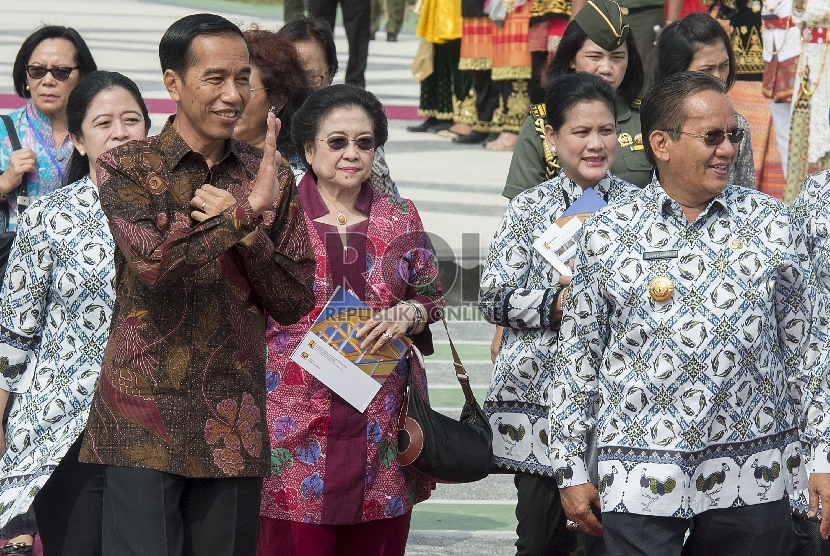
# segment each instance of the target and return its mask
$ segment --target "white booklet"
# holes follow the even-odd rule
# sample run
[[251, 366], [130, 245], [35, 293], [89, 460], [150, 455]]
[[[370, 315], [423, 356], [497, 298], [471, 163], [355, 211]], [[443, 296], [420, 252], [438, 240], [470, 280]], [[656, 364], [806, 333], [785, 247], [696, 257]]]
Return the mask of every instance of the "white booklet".
[[567, 263], [575, 254], [577, 245], [575, 236], [583, 224], [578, 216], [573, 216], [565, 222], [559, 221], [560, 225], [554, 223], [533, 243], [533, 247], [546, 259], [561, 276], [571, 276], [572, 272]]
[[371, 347], [362, 350], [359, 345], [366, 339], [354, 337], [361, 327], [375, 313], [348, 291], [338, 287], [309, 330], [292, 354], [291, 359], [362, 413], [378, 392], [383, 382], [394, 370], [411, 345], [409, 339], [395, 340], [375, 354], [370, 354]]

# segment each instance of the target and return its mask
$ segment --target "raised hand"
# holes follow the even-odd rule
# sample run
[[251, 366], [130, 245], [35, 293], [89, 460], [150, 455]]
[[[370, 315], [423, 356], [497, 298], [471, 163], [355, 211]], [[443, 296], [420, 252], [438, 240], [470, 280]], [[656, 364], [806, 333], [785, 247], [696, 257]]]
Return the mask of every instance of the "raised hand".
[[267, 118], [267, 129], [263, 156], [253, 188], [248, 200], [254, 212], [258, 215], [274, 206], [278, 196], [280, 187], [278, 176], [278, 169], [282, 160], [281, 155], [277, 148], [276, 139], [281, 128], [281, 121], [270, 111]]

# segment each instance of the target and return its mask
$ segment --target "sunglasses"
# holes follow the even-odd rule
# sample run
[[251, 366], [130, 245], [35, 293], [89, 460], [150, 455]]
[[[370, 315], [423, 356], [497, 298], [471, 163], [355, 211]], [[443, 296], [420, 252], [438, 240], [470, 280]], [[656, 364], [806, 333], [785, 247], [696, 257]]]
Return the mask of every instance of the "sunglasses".
[[711, 147], [715, 147], [721, 145], [724, 140], [728, 138], [729, 142], [733, 144], [739, 144], [743, 139], [745, 134], [745, 130], [740, 128], [734, 128], [728, 131], [719, 130], [713, 130], [703, 134], [699, 134], [687, 132], [680, 130], [666, 130], [669, 131], [694, 136], [703, 139], [704, 144]]
[[368, 136], [360, 137], [356, 139], [352, 140], [344, 136], [333, 136], [326, 139], [317, 139], [318, 141], [325, 142], [331, 151], [342, 151], [346, 149], [350, 143], [354, 143], [359, 150], [364, 151], [372, 151], [376, 146], [376, 142], [374, 137]]
[[43, 79], [47, 73], [51, 73], [54, 78], [58, 81], [66, 81], [74, 70], [79, 69], [78, 67], [57, 66], [52, 68], [36, 65], [27, 65], [26, 68], [29, 77], [36, 80]]

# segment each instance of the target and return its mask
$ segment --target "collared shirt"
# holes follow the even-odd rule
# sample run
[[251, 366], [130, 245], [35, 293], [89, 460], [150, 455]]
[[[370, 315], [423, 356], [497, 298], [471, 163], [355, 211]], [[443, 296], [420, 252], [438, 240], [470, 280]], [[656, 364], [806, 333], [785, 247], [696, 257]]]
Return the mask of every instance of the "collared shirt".
[[[805, 242], [806, 251], [810, 258], [804, 258], [803, 263], [812, 267], [811, 275], [822, 292], [826, 301], [830, 295], [830, 171], [824, 171], [817, 174], [807, 176], [802, 186], [801, 191], [790, 210], [794, 228], [800, 232], [796, 237]], [[795, 510], [806, 514], [808, 510], [807, 482], [805, 477], [796, 488], [797, 492], [791, 503]], [[816, 467], [822, 470], [830, 470], [827, 454], [813, 450], [809, 455], [810, 467]], [[823, 407], [815, 404], [808, 415], [808, 421], [826, 420], [826, 403]], [[819, 440], [811, 436], [805, 439], [809, 446], [816, 446]]]
[[114, 243], [101, 207], [96, 186], [87, 177], [34, 202], [22, 217], [11, 253], [0, 300], [0, 388], [13, 393], [5, 436], [7, 443], [0, 465], [3, 479], [0, 483], [0, 528], [16, 516], [28, 510], [36, 494], [84, 429], [108, 337], [110, 317], [115, 299], [113, 284], [115, 273], [113, 258]]
[[[24, 106], [9, 113], [22, 146], [33, 150], [37, 158], [37, 169], [25, 175], [28, 196], [32, 202], [42, 196], [47, 195], [63, 185], [64, 172], [67, 167], [74, 147], [67, 133], [60, 146], [55, 144], [50, 119], [35, 108], [34, 104], [30, 99]], [[8, 206], [9, 218], [7, 222], [5, 211], [0, 211], [0, 231], [16, 229], [18, 218], [18, 208], [16, 194], [12, 194], [5, 202]], [[0, 172], [8, 169], [11, 154], [13, 150], [5, 125], [0, 122]]]
[[[532, 245], [584, 191], [562, 172], [555, 177], [518, 195], [511, 201], [493, 240], [481, 277], [479, 307], [485, 320], [504, 328], [492, 378], [483, 408], [489, 419], [494, 432], [493, 446], [495, 465], [503, 469], [550, 476], [553, 472], [547, 451], [548, 412], [547, 392], [550, 376], [543, 362], [555, 346], [557, 335], [555, 323], [551, 322], [552, 305], [560, 288], [558, 273]], [[597, 193], [609, 202], [634, 192], [637, 188], [608, 173], [595, 187]]]
[[[269, 470], [269, 445], [265, 420], [265, 312], [279, 323], [293, 324], [313, 308], [313, 274], [315, 263], [289, 165], [279, 167], [280, 193], [273, 209], [256, 218], [247, 200], [260, 165], [262, 150], [229, 139], [222, 159], [209, 169], [203, 156], [192, 150], [169, 122], [157, 137], [129, 143], [106, 153], [97, 161], [101, 200], [116, 242], [116, 303], [110, 337], [81, 454], [81, 461], [153, 469], [189, 477], [264, 476]], [[200, 224], [191, 218], [193, 193], [206, 182], [232, 193], [238, 204]], [[256, 229], [253, 245], [247, 248], [237, 243]]]
[[[766, 195], [730, 184], [693, 223], [688, 221], [657, 180], [625, 204], [599, 211], [586, 221], [578, 246], [576, 268], [565, 309], [557, 354], [552, 358], [551, 449], [559, 485], [568, 486], [588, 482], [584, 458], [586, 433], [596, 426], [602, 510], [687, 518], [709, 509], [776, 501], [792, 490], [793, 475], [801, 472], [799, 427], [812, 410], [830, 402], [824, 382], [826, 331], [811, 321], [812, 302], [818, 298], [803, 260], [807, 250], [790, 223], [787, 206]], [[806, 430], [816, 438], [818, 449], [826, 449], [826, 423], [806, 423]], [[674, 292], [666, 298], [648, 289], [660, 277], [672, 281]]]

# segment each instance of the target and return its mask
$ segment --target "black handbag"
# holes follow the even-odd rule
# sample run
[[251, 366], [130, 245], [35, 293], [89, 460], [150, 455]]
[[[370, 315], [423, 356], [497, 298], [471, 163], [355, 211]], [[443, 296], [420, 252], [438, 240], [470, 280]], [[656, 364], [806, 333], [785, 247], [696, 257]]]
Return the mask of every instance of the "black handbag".
[[[2, 231], [0, 234], [0, 284], [4, 278], [9, 257], [13, 242], [16, 235], [15, 231]], [[13, 151], [20, 150], [22, 146], [10, 116], [4, 115], [0, 116], [5, 125], [12, 147]], [[9, 196], [15, 195], [26, 198], [27, 194], [27, 188], [26, 179], [24, 178], [20, 185], [16, 189], [9, 193]], [[5, 221], [9, 222], [9, 206], [7, 202], [3, 202], [0, 206], [0, 210], [5, 213]], [[18, 206], [18, 212], [20, 213], [24, 207]]]
[[488, 476], [493, 460], [492, 442], [493, 434], [488, 420], [478, 404], [470, 387], [468, 377], [450, 337], [446, 322], [443, 320], [453, 357], [456, 377], [465, 395], [465, 400], [460, 419], [456, 421], [433, 410], [423, 398], [417, 386], [412, 380], [411, 367], [398, 422], [398, 459], [404, 469], [420, 477], [439, 483], [467, 483], [480, 480]]

